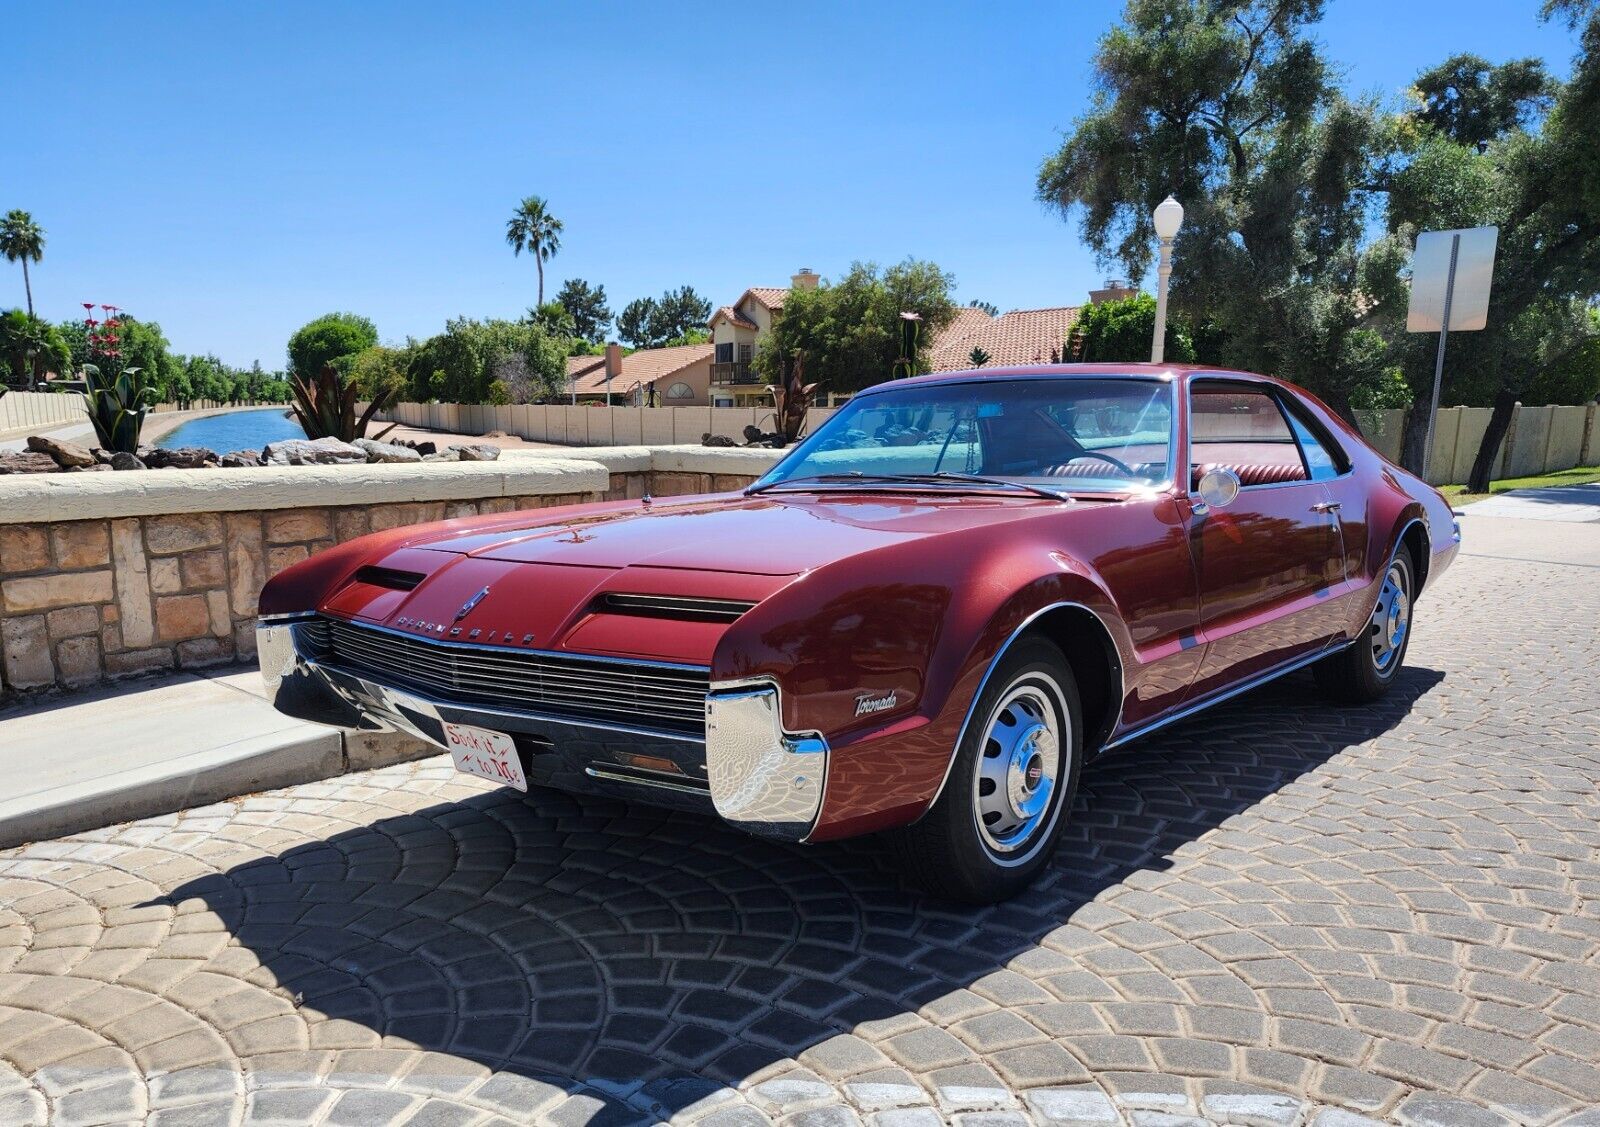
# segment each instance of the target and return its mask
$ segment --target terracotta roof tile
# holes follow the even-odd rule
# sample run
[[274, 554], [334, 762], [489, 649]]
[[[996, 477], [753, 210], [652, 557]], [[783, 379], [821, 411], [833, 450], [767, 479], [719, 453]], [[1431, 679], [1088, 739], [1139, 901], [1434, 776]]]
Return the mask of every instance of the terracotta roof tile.
[[[640, 350], [622, 357], [621, 373], [611, 381], [610, 389], [613, 394], [622, 394], [638, 383], [648, 384], [674, 374], [702, 361], [709, 361], [714, 352], [714, 346], [709, 343], [665, 348]], [[576, 394], [593, 394], [606, 392], [606, 375], [602, 356], [598, 368], [583, 371], [577, 378], [573, 390]]]
[[960, 370], [971, 367], [970, 353], [977, 346], [990, 356], [987, 366], [1039, 363], [1049, 363], [1052, 350], [1060, 351], [1079, 314], [1079, 307], [1057, 307], [1037, 310], [1014, 310], [997, 317], [989, 317], [980, 310], [965, 309], [936, 337], [931, 349], [932, 371]]
[[740, 327], [754, 330], [759, 328], [755, 322], [746, 316], [734, 306], [723, 306], [717, 310], [710, 320], [709, 324], [714, 325], [720, 320], [725, 319]]
[[790, 290], [784, 287], [750, 287], [740, 299], [741, 303], [744, 296], [749, 296], [754, 298], [769, 310], [775, 311], [782, 309]]

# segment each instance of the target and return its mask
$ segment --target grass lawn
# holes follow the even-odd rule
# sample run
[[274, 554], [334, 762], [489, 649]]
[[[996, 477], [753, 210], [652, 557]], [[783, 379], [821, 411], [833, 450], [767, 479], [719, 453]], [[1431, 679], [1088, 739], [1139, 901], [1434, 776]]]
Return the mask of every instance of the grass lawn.
[[1446, 485], [1440, 489], [1454, 506], [1466, 505], [1509, 490], [1537, 487], [1583, 484], [1600, 482], [1600, 467], [1578, 467], [1537, 476], [1496, 480], [1491, 483], [1490, 493], [1468, 493], [1466, 485]]

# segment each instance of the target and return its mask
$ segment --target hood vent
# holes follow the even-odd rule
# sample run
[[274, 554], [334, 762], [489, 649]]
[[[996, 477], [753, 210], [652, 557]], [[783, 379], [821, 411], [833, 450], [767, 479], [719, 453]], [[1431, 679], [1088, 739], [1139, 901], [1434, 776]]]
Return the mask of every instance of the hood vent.
[[757, 604], [749, 601], [702, 597], [615, 593], [604, 594], [597, 600], [596, 609], [606, 613], [646, 617], [708, 622], [733, 622]]
[[423, 573], [371, 565], [360, 567], [353, 577], [353, 581], [393, 590], [410, 591], [417, 587], [426, 577]]

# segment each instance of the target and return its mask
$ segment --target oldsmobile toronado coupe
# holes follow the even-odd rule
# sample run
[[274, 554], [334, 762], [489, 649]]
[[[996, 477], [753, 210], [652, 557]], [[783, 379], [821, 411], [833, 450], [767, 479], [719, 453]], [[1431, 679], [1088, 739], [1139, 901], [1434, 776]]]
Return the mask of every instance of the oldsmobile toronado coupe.
[[260, 596], [259, 655], [278, 709], [298, 717], [354, 728], [400, 730], [449, 750], [458, 769], [522, 790], [536, 784], [716, 814], [735, 827], [780, 841], [817, 843], [882, 831], [910, 877], [940, 897], [984, 903], [1014, 895], [1051, 859], [1086, 759], [1307, 665], [1325, 693], [1342, 702], [1371, 701], [1389, 690], [1405, 657], [1417, 595], [1455, 558], [1461, 534], [1442, 495], [1370, 448], [1353, 429], [1308, 393], [1273, 379], [1239, 372], [1130, 364], [1046, 366], [949, 373], [885, 383], [858, 394], [749, 488], [729, 494], [609, 502], [461, 519], [376, 533], [327, 550], [276, 575]]

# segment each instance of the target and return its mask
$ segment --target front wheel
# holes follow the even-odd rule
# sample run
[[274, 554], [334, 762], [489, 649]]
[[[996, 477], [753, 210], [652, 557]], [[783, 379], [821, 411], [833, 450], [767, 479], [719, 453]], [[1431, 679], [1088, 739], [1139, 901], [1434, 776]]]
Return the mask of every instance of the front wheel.
[[1415, 586], [1415, 567], [1409, 549], [1403, 546], [1395, 553], [1386, 570], [1375, 606], [1361, 634], [1345, 649], [1316, 663], [1313, 671], [1320, 688], [1334, 699], [1349, 703], [1368, 703], [1383, 697], [1392, 685], [1403, 662], [1410, 638]]
[[1022, 891], [1050, 860], [1076, 789], [1082, 757], [1081, 705], [1071, 670], [1058, 648], [1043, 639], [1025, 638], [1013, 645], [995, 668], [977, 702], [941, 795], [920, 821], [892, 835], [901, 868], [908, 878], [938, 898], [973, 903], [995, 903]]

